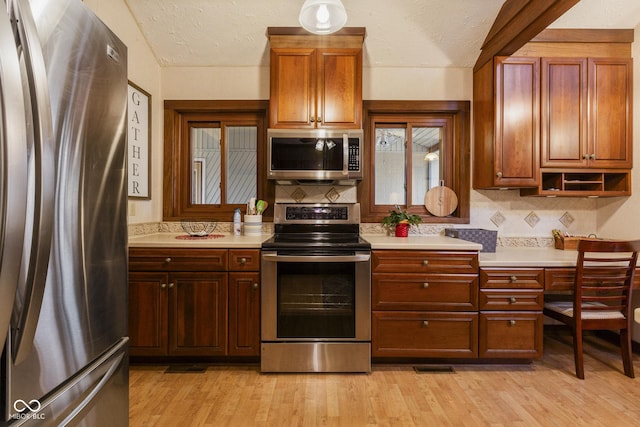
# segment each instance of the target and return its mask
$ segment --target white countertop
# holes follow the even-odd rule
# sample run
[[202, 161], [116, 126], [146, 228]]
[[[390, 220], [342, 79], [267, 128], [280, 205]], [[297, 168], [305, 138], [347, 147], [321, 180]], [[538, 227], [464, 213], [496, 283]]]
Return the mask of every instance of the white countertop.
[[575, 267], [577, 258], [577, 251], [573, 250], [559, 250], [552, 247], [537, 247], [533, 248], [525, 247], [498, 247], [495, 253], [487, 253], [481, 252], [479, 255], [479, 262], [481, 267]]
[[271, 234], [265, 234], [253, 236], [235, 236], [230, 234], [214, 233], [214, 236], [224, 236], [217, 238], [207, 238], [185, 239], [177, 238], [180, 236], [187, 236], [183, 233], [156, 233], [130, 237], [128, 241], [129, 247], [151, 247], [192, 248], [260, 248], [263, 241], [271, 237]]
[[[516, 247], [498, 247], [496, 253], [479, 253], [480, 266], [486, 267], [574, 267], [578, 252], [558, 250], [550, 247], [540, 248]], [[271, 235], [265, 234], [254, 236], [236, 236], [229, 234], [220, 233], [223, 237], [215, 238], [181, 239], [176, 237], [186, 235], [182, 233], [169, 233], [163, 232], [129, 237], [129, 247], [138, 247], [207, 248], [260, 248], [263, 241], [267, 240]], [[373, 249], [416, 250], [481, 250], [482, 245], [460, 239], [437, 235], [399, 237], [380, 235], [368, 235], [364, 234], [363, 238], [371, 243]]]
[[364, 234], [361, 237], [371, 243], [373, 249], [435, 250], [465, 250], [478, 251], [482, 249], [482, 245], [477, 243], [467, 241], [460, 239], [439, 235], [435, 235], [421, 236], [411, 235], [407, 237], [401, 237], [378, 235], [370, 235]]

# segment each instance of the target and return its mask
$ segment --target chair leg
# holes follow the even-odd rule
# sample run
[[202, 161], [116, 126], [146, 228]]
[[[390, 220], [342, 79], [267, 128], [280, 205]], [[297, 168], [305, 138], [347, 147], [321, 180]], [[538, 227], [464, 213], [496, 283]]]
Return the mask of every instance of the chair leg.
[[628, 329], [621, 329], [620, 332], [620, 342], [624, 371], [625, 375], [631, 378], [634, 378], [634, 370], [632, 356], [631, 338]]
[[573, 332], [574, 355], [576, 375], [579, 379], [584, 379], [583, 353], [583, 335], [581, 329], [574, 329]]

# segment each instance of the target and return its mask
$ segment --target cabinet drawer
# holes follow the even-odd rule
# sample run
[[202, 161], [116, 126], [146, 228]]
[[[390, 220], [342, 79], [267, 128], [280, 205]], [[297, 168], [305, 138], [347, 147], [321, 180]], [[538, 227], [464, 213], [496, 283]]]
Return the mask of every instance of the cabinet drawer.
[[[573, 291], [575, 276], [575, 268], [547, 268], [545, 271], [545, 291], [558, 292]], [[634, 290], [636, 289], [640, 289], [640, 268], [636, 268], [633, 285]]]
[[545, 271], [545, 291], [572, 291], [573, 289], [575, 278], [575, 268], [547, 268]]
[[481, 289], [479, 293], [479, 302], [480, 310], [502, 310], [539, 311], [543, 309], [544, 301], [544, 293], [542, 289], [538, 290], [506, 289]]
[[479, 344], [479, 358], [525, 358], [529, 359], [542, 357], [543, 349], [543, 315], [539, 313], [506, 312], [480, 314], [479, 336], [481, 337]]
[[372, 356], [391, 357], [434, 357], [471, 358], [477, 356], [478, 313], [409, 312], [372, 312]]
[[492, 268], [482, 268], [480, 271], [480, 288], [517, 288], [544, 289], [544, 268], [512, 268], [508, 269]]
[[228, 262], [228, 251], [225, 249], [197, 249], [153, 248], [129, 248], [129, 269], [133, 271], [223, 271], [227, 270]]
[[478, 270], [478, 256], [477, 252], [469, 251], [373, 251], [372, 256], [372, 271], [378, 273], [441, 273], [464, 274], [477, 274]]
[[377, 310], [431, 310], [454, 311], [477, 310], [478, 305], [477, 294], [477, 275], [440, 275], [418, 274], [374, 274], [372, 284], [372, 309]]
[[229, 271], [260, 271], [260, 250], [254, 249], [229, 249]]

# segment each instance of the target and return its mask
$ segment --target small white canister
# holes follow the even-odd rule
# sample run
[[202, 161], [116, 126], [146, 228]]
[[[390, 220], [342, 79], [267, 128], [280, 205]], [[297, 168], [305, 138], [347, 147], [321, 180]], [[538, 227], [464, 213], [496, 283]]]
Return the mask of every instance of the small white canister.
[[262, 235], [262, 215], [244, 215], [244, 235]]

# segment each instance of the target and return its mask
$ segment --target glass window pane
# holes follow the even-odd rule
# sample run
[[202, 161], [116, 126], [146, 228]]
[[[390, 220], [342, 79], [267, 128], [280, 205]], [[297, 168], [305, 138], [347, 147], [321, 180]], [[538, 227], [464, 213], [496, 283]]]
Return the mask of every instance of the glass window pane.
[[227, 199], [226, 203], [233, 204], [246, 204], [251, 197], [256, 197], [257, 193], [257, 126], [230, 126], [226, 127], [227, 169], [226, 174], [227, 178], [226, 187]]
[[413, 127], [412, 130], [412, 186], [411, 205], [419, 205], [423, 204], [425, 195], [428, 190], [438, 185], [442, 179], [441, 157], [442, 137], [442, 128], [438, 127]]
[[221, 181], [221, 159], [220, 128], [204, 127], [192, 127], [190, 133], [191, 157], [191, 202], [194, 204], [221, 204], [221, 199], [220, 183]]
[[375, 205], [404, 205], [406, 201], [405, 192], [406, 170], [405, 153], [406, 130], [403, 128], [376, 128], [375, 133]]

